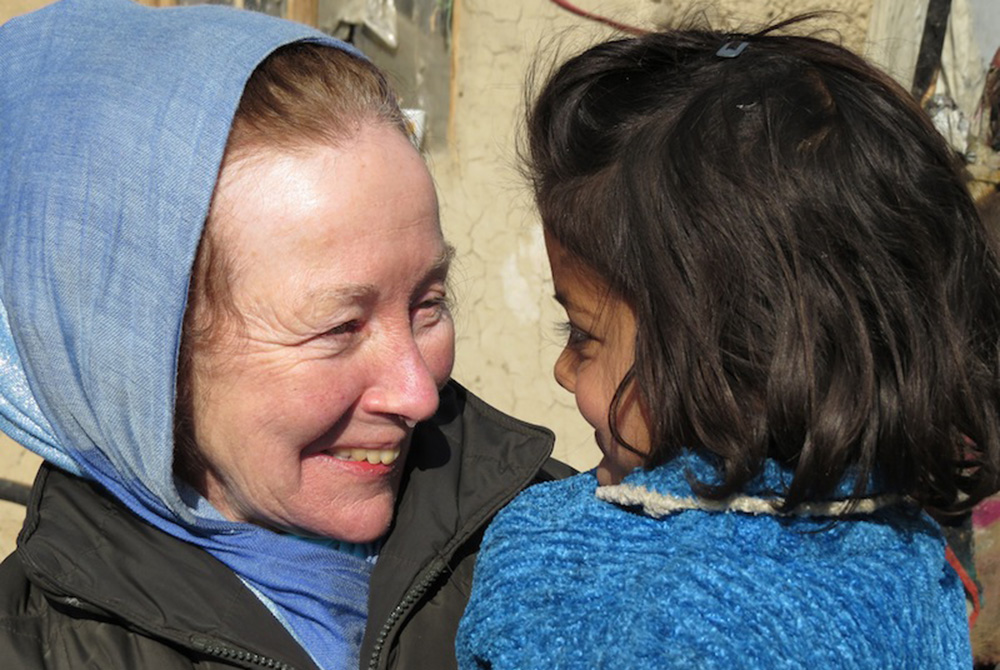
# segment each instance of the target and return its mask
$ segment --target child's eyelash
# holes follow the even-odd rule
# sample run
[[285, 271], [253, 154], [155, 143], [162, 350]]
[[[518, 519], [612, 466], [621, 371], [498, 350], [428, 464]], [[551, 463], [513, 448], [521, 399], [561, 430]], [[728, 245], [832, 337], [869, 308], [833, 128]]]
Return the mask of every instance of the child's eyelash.
[[560, 337], [565, 340], [566, 346], [571, 348], [578, 347], [593, 339], [593, 337], [587, 332], [574, 325], [571, 321], [561, 322], [556, 324], [556, 330]]

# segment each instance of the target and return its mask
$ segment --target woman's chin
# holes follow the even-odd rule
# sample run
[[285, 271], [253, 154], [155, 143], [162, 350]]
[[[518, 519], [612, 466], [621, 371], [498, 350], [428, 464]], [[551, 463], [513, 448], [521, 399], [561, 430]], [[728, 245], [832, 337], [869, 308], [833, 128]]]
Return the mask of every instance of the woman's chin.
[[357, 544], [369, 543], [379, 539], [387, 533], [391, 524], [395, 507], [393, 498], [388, 500], [377, 499], [355, 509], [342, 508], [318, 518], [301, 518], [292, 532]]
[[377, 523], [344, 530], [338, 530], [335, 534], [331, 533], [329, 537], [343, 542], [357, 544], [364, 544], [376, 541], [384, 536], [389, 530], [391, 520], [391, 516], [382, 523]]
[[402, 462], [387, 466], [315, 457], [304, 460], [301, 478], [297, 494], [289, 500], [282, 514], [287, 522], [308, 534], [353, 543], [366, 543], [379, 539], [388, 531], [394, 515]]

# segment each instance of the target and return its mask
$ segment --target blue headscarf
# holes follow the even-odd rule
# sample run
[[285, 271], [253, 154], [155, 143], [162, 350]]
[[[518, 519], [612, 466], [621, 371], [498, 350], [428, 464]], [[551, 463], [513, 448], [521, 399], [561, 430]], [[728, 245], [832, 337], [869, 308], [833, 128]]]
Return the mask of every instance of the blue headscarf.
[[57, 466], [100, 483], [140, 517], [173, 536], [201, 547], [230, 567], [261, 598], [324, 669], [356, 666], [366, 615], [370, 562], [332, 547], [226, 519], [172, 475], [173, 427], [177, 359], [191, 268], [211, 200], [233, 115], [249, 75], [267, 55], [282, 45], [303, 40], [323, 43], [361, 57], [353, 48], [309, 28], [256, 13], [212, 6], [150, 10], [125, 0], [65, 0], [3, 25], [0, 35], [0, 429]]

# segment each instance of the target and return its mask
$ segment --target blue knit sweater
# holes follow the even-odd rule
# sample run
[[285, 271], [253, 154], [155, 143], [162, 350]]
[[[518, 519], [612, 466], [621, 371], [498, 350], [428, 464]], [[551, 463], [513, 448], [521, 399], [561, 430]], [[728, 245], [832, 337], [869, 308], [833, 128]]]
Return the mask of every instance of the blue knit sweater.
[[[945, 545], [937, 525], [927, 516], [901, 503], [871, 513], [843, 517], [831, 527], [829, 518], [691, 510], [674, 512], [656, 519], [641, 507], [627, 508], [596, 498], [597, 480], [592, 472], [530, 488], [499, 514], [487, 532], [477, 564], [473, 592], [456, 640], [459, 663], [462, 669], [590, 668], [807, 669], [893, 668], [919, 670], [970, 668], [972, 663], [962, 586], [945, 559]], [[689, 470], [707, 482], [711, 472], [702, 460], [688, 454], [650, 472], [637, 470], [622, 482], [671, 499], [694, 497], [685, 475]], [[754, 495], [780, 489], [787, 474], [771, 464], [748, 492]]]

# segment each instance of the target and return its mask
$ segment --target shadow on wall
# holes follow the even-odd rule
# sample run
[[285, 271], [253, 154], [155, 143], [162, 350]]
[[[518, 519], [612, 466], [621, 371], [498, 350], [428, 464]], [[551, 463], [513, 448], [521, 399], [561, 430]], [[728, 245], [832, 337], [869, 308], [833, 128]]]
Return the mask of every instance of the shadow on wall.
[[973, 513], [973, 542], [976, 572], [981, 589], [981, 608], [979, 617], [972, 631], [972, 641], [977, 663], [992, 667], [1000, 664], [1000, 495], [982, 502]]
[[[972, 542], [976, 577], [981, 590], [981, 610], [972, 632], [973, 647], [978, 667], [989, 667], [1000, 666], [1000, 494], [984, 501], [977, 506], [972, 515]], [[980, 211], [984, 221], [990, 223], [1000, 239], [1000, 191], [994, 190], [991, 194], [979, 201]]]

